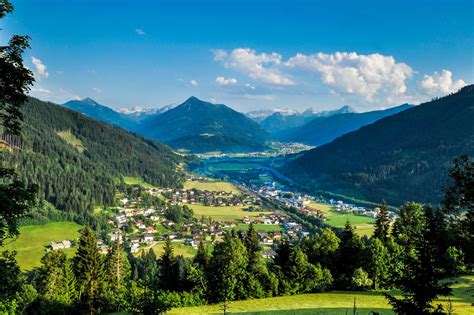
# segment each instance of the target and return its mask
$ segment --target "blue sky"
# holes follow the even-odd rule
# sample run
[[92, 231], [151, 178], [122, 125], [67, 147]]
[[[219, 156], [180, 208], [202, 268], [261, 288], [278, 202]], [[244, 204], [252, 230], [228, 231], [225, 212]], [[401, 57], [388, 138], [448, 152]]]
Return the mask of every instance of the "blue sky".
[[111, 107], [158, 107], [183, 101], [191, 95], [214, 102], [223, 103], [241, 111], [276, 107], [323, 110], [349, 104], [362, 111], [388, 107], [407, 102], [418, 103], [453, 91], [474, 81], [473, 61], [474, 27], [473, 1], [294, 1], [179, 1], [147, 1], [11, 0], [16, 10], [1, 22], [0, 42], [4, 42], [11, 34], [30, 34], [32, 48], [25, 56], [27, 66], [35, 71], [37, 82], [31, 94], [42, 99], [63, 102], [69, 99], [91, 97]]

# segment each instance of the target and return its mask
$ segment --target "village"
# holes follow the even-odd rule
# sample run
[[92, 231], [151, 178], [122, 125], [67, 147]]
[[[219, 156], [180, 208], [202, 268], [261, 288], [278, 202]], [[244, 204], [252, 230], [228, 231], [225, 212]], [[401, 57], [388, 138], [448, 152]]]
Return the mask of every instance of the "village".
[[[179, 189], [133, 186], [117, 194], [118, 206], [111, 208], [112, 214], [109, 219], [110, 231], [105, 239], [97, 239], [97, 244], [101, 253], [106, 254], [110, 249], [111, 244], [116, 241], [123, 244], [133, 255], [162, 243], [168, 238], [173, 242], [197, 249], [201, 242], [212, 243], [220, 240], [226, 231], [236, 230], [245, 235], [249, 225], [253, 224], [264, 252], [264, 257], [269, 258], [275, 256], [274, 245], [284, 237], [291, 241], [296, 241], [309, 235], [304, 226], [293, 220], [281, 210], [269, 209], [262, 209], [266, 200], [270, 200], [286, 208], [293, 207], [305, 215], [317, 217], [323, 221], [326, 219], [326, 213], [314, 206], [315, 197], [285, 190], [283, 186], [271, 181], [258, 185], [233, 182], [238, 191], [199, 189], [195, 188]], [[335, 199], [323, 200], [318, 199], [317, 202], [331, 205], [333, 211], [344, 213], [355, 213], [359, 215], [374, 218], [378, 209], [371, 210]], [[237, 219], [215, 219], [210, 215], [197, 215], [192, 209], [194, 204], [217, 212], [235, 208], [242, 209], [243, 215]], [[51, 250], [57, 250], [74, 246], [74, 240], [64, 240], [60, 242], [51, 242]], [[192, 176], [187, 181], [198, 184], [206, 183], [209, 179]], [[187, 212], [184, 220], [169, 214]], [[391, 220], [395, 219], [396, 213], [390, 212]]]

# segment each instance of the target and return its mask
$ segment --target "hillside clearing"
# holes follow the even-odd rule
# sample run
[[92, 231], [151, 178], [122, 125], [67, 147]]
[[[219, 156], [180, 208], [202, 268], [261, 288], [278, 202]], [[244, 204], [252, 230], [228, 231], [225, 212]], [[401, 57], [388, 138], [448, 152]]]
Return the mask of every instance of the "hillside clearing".
[[[43, 225], [24, 226], [20, 228], [20, 236], [14, 242], [10, 243], [3, 248], [6, 250], [14, 250], [18, 252], [16, 258], [20, 267], [24, 271], [28, 271], [41, 265], [40, 260], [45, 253], [47, 248], [51, 243], [52, 241], [57, 242], [65, 240], [75, 240], [80, 236], [79, 231], [82, 227], [74, 222], [56, 222]], [[69, 257], [73, 256], [76, 250], [75, 248], [63, 249], [63, 250]]]
[[123, 177], [125, 184], [130, 185], [139, 185], [145, 188], [153, 188], [157, 189], [160, 187], [155, 186], [145, 182], [142, 178], [136, 177], [131, 177], [125, 176]]
[[85, 148], [81, 140], [79, 139], [75, 136], [68, 130], [64, 131], [58, 131], [56, 132], [59, 137], [60, 137], [77, 150], [81, 153], [85, 152]]

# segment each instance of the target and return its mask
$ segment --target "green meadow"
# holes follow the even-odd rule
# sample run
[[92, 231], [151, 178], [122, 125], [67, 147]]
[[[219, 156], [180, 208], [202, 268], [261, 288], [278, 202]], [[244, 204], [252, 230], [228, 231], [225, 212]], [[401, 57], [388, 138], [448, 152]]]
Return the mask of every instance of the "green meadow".
[[252, 212], [243, 210], [248, 206], [207, 206], [199, 204], [187, 204], [193, 211], [195, 217], [199, 218], [203, 216], [212, 218], [216, 220], [227, 221], [231, 221], [243, 219], [245, 216], [252, 217], [257, 217], [261, 213], [271, 213], [264, 211], [252, 211]]
[[205, 181], [207, 182], [190, 181], [189, 180], [184, 183], [184, 188], [187, 189], [193, 189], [213, 191], [219, 191], [232, 192], [235, 194], [239, 194], [240, 190], [234, 185], [228, 182], [222, 181]]
[[332, 226], [337, 227], [344, 227], [348, 219], [356, 229], [356, 233], [362, 236], [366, 235], [371, 236], [374, 230], [375, 226], [374, 227], [375, 220], [374, 218], [358, 215], [350, 213], [343, 213], [334, 211], [332, 206], [327, 204], [317, 203], [314, 202], [309, 205], [322, 211], [326, 217], [326, 223]]
[[[42, 225], [25, 226], [20, 228], [20, 236], [12, 242], [7, 244], [3, 249], [17, 251], [17, 255], [16, 258], [20, 267], [24, 271], [28, 271], [41, 265], [40, 259], [45, 253], [52, 241], [57, 242], [65, 240], [73, 240], [78, 239], [81, 226], [72, 222], [55, 222]], [[76, 248], [71, 248], [67, 249], [61, 249], [70, 257], [74, 256]]]
[[[332, 292], [307, 294], [241, 301], [230, 302], [228, 314], [265, 315], [275, 315], [279, 314], [290, 315], [326, 315], [353, 314], [354, 301], [359, 315], [372, 314], [369, 312], [377, 312], [382, 315], [394, 314], [391, 309], [381, 291], [350, 292], [346, 291], [336, 291]], [[473, 294], [474, 282], [474, 275], [457, 279], [458, 283], [452, 286], [454, 295], [450, 297], [454, 310], [454, 314], [465, 315], [469, 315], [474, 313], [474, 307], [470, 304], [474, 302]], [[220, 305], [207, 305], [209, 306], [179, 308], [171, 310], [168, 314], [172, 315], [184, 314], [188, 315], [199, 314], [223, 314]], [[441, 297], [435, 302], [446, 307], [449, 302], [448, 297]], [[396, 292], [389, 292], [395, 295]]]

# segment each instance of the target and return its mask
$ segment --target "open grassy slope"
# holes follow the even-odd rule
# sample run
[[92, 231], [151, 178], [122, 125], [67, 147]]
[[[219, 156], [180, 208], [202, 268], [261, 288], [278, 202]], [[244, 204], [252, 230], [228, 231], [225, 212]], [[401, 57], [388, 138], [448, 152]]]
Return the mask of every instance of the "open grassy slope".
[[[13, 242], [5, 246], [5, 250], [14, 250], [18, 252], [16, 258], [20, 267], [24, 271], [28, 271], [41, 265], [40, 260], [45, 253], [47, 248], [51, 243], [53, 241], [57, 242], [65, 240], [74, 240], [78, 238], [81, 226], [72, 222], [56, 222], [43, 225], [37, 225], [21, 227], [20, 230], [20, 236]], [[75, 248], [68, 249], [62, 249], [71, 257], [75, 252]]]
[[[381, 292], [368, 291], [368, 292], [337, 292], [332, 292], [279, 297], [263, 299], [231, 302], [228, 313], [233, 314], [245, 314], [274, 315], [278, 314], [313, 315], [322, 314], [320, 315], [352, 314], [353, 307], [355, 298], [357, 309], [359, 315], [368, 314], [372, 311], [378, 312], [382, 315], [393, 314], [390, 307]], [[454, 309], [454, 314], [465, 315], [474, 314], [474, 307], [470, 305], [474, 300], [472, 296], [474, 288], [474, 276], [461, 278], [459, 283], [453, 286], [453, 295], [451, 299]], [[223, 314], [218, 305], [208, 305], [210, 306], [180, 308], [171, 310], [168, 314], [184, 314], [188, 315], [197, 314]], [[442, 303], [445, 307], [448, 302], [448, 297], [441, 297], [437, 303]]]

